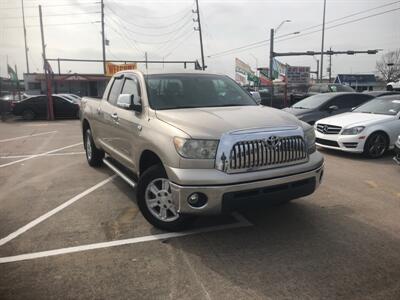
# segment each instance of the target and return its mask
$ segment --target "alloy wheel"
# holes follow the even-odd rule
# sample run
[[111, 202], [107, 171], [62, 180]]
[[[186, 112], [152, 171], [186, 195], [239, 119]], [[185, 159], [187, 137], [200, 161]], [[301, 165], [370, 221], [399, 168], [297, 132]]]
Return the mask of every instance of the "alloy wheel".
[[174, 203], [173, 204], [171, 189], [169, 180], [165, 178], [157, 178], [150, 182], [146, 188], [145, 193], [145, 201], [148, 208], [151, 214], [159, 220], [165, 222], [171, 222], [177, 220], [179, 216]]

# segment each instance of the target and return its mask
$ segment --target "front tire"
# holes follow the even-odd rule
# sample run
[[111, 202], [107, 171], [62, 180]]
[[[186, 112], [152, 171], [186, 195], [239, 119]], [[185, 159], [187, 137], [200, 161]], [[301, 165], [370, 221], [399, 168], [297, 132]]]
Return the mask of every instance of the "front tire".
[[394, 90], [392, 85], [388, 85], [387, 87], [387, 91], [393, 91]]
[[105, 153], [101, 150], [97, 148], [93, 140], [92, 135], [90, 128], [89, 128], [85, 131], [84, 140], [84, 146], [86, 154], [86, 157], [89, 165], [93, 167], [99, 167], [102, 165], [102, 161], [104, 157]]
[[182, 230], [188, 226], [193, 218], [189, 216], [180, 214], [174, 204], [171, 191], [170, 182], [164, 168], [160, 165], [154, 165], [145, 171], [141, 176], [139, 180], [137, 192], [138, 205], [143, 215], [149, 223], [160, 229], [170, 231], [178, 231]]
[[383, 133], [377, 132], [376, 133], [372, 133], [368, 138], [365, 144], [363, 153], [366, 157], [371, 158], [377, 158], [382, 157], [388, 148], [389, 142], [387, 138]]

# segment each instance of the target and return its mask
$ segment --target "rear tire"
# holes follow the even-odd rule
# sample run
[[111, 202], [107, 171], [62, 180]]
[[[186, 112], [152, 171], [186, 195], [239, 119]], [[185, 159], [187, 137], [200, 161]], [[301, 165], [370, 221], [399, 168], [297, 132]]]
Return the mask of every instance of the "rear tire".
[[28, 109], [22, 112], [22, 116], [24, 120], [29, 121], [33, 120], [34, 118], [35, 120], [35, 114], [32, 110]]
[[84, 140], [84, 146], [86, 153], [86, 157], [89, 165], [93, 167], [100, 167], [105, 154], [104, 151], [97, 148], [93, 140], [92, 135], [90, 128], [89, 128], [85, 131]]
[[193, 216], [183, 215], [180, 214], [174, 204], [172, 198], [171, 189], [167, 175], [162, 165], [154, 165], [145, 171], [140, 177], [138, 184], [137, 193], [138, 205], [142, 214], [150, 224], [160, 229], [168, 231], [180, 231], [186, 228], [194, 218]]
[[368, 138], [364, 146], [364, 151], [363, 153], [366, 157], [375, 159], [376, 158], [382, 157], [388, 148], [389, 142], [385, 134], [378, 132], [374, 133], [372, 133]]

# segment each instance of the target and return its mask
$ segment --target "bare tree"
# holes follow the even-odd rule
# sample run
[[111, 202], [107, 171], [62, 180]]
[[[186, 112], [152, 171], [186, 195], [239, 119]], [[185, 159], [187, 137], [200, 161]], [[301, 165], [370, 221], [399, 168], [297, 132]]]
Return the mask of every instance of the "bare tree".
[[388, 82], [394, 81], [400, 78], [400, 49], [398, 49], [387, 53], [382, 56], [380, 60], [377, 61], [376, 66], [377, 69], [387, 83]]

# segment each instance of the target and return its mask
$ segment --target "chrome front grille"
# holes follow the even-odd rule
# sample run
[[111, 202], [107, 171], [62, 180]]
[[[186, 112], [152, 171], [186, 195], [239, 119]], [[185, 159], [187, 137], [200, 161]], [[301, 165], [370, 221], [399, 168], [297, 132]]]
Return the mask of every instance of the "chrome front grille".
[[342, 127], [338, 126], [331, 125], [325, 124], [317, 124], [317, 131], [318, 131], [324, 134], [337, 134], [341, 131]]
[[240, 141], [234, 144], [230, 152], [229, 161], [229, 170], [255, 169], [261, 169], [286, 165], [302, 162], [308, 159], [307, 148], [303, 139], [301, 136], [274, 137], [274, 140], [272, 144], [270, 140], [264, 139]]

